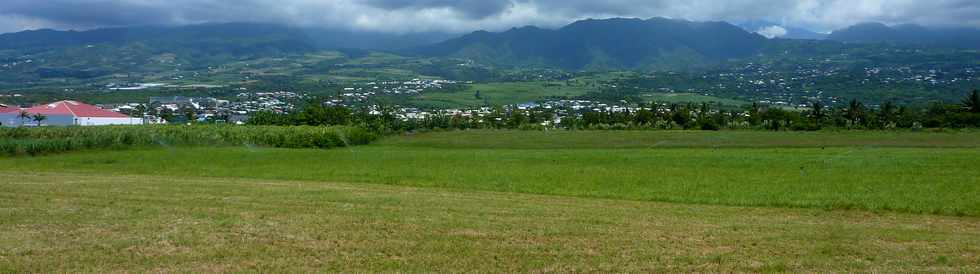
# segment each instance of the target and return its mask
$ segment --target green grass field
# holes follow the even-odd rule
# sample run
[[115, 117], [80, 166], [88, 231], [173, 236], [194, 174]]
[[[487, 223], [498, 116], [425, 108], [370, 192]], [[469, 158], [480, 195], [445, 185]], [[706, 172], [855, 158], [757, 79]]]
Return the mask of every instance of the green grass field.
[[727, 106], [738, 106], [751, 104], [748, 102], [739, 100], [729, 99], [712, 96], [708, 96], [690, 93], [646, 93], [639, 96], [642, 98], [651, 101], [661, 103], [720, 103]]
[[[413, 100], [413, 104], [427, 106], [452, 107], [469, 107], [482, 106], [487, 103], [499, 105], [515, 104], [536, 102], [551, 97], [573, 97], [586, 94], [590, 88], [583, 86], [570, 86], [563, 82], [509, 82], [505, 83], [497, 83], [475, 84], [468, 87], [465, 91], [453, 92], [429, 92]], [[481, 98], [474, 96], [480, 90]]]
[[0, 272], [152, 272], [325, 271], [633, 272], [980, 272], [980, 132], [707, 132], [467, 131], [393, 136], [371, 145], [329, 150], [297, 150], [248, 147], [176, 148], [78, 152], [53, 156], [0, 158], [0, 232]]

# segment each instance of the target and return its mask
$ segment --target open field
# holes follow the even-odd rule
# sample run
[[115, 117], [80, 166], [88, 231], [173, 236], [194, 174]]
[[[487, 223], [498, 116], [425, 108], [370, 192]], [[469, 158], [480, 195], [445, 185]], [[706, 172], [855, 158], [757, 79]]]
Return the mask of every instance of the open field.
[[[432, 92], [426, 93], [414, 100], [415, 104], [445, 107], [467, 107], [482, 106], [487, 103], [501, 105], [512, 104], [531, 103], [551, 97], [573, 97], [586, 94], [590, 89], [585, 86], [569, 86], [564, 82], [556, 81], [554, 82], [518, 82], [496, 83], [476, 84], [469, 86], [466, 90], [457, 92]], [[481, 93], [481, 99], [475, 96], [477, 91]]]
[[0, 182], [0, 272], [317, 272], [431, 271], [518, 272], [782, 272], [980, 272], [980, 220], [975, 218], [803, 209], [755, 208], [673, 204], [502, 193], [337, 183], [183, 177], [82, 175], [70, 173], [1, 172]]
[[0, 272], [270, 272], [474, 271], [486, 272], [980, 272], [980, 170], [980, 132], [716, 132], [464, 131], [393, 136], [370, 145], [328, 150], [248, 147], [182, 147], [105, 151], [85, 151], [38, 157], [0, 157]]
[[569, 131], [565, 130], [543, 131], [472, 130], [454, 132], [411, 135], [383, 139], [380, 143], [385, 146], [402, 147], [419, 147], [453, 149], [469, 148], [494, 149], [608, 149], [669, 148], [803, 148], [854, 147], [875, 148], [879, 147], [910, 148], [980, 148], [980, 131], [911, 132], [907, 131], [827, 131], [805, 132], [735, 131]]
[[731, 99], [721, 98], [713, 96], [708, 96], [690, 93], [646, 93], [641, 94], [641, 98], [651, 101], [661, 103], [720, 103], [729, 106], [738, 106], [750, 104], [749, 102]]
[[263, 179], [349, 182], [618, 199], [721, 205], [857, 209], [955, 215], [980, 216], [980, 170], [976, 166], [980, 153], [975, 133], [889, 133], [867, 132], [774, 133], [760, 132], [557, 132], [477, 131], [426, 134], [392, 138], [375, 145], [332, 150], [305, 150], [246, 148], [193, 148], [82, 152], [49, 157], [1, 159], [0, 170], [69, 171], [93, 174], [137, 174], [163, 176], [259, 178]]

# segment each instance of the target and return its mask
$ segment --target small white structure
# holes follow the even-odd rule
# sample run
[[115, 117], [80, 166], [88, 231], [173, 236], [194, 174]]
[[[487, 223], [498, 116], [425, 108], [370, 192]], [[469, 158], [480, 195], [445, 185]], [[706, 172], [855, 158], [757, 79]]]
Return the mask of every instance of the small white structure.
[[61, 101], [53, 103], [24, 109], [7, 107], [6, 110], [0, 108], [0, 122], [3, 126], [12, 127], [26, 125], [37, 125], [33, 119], [23, 119], [19, 113], [26, 112], [32, 116], [40, 114], [47, 118], [40, 122], [40, 126], [70, 126], [74, 125], [81, 126], [118, 125], [139, 125], [143, 124], [143, 119], [130, 117], [120, 113], [102, 109], [98, 107], [74, 101]]

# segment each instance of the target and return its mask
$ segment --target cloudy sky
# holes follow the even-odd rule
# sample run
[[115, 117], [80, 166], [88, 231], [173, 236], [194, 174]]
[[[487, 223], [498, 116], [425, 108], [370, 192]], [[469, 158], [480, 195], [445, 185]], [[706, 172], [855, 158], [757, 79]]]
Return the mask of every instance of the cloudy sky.
[[980, 0], [0, 0], [0, 33], [40, 28], [73, 29], [135, 25], [174, 25], [216, 22], [272, 22], [296, 25], [392, 32], [423, 32], [427, 31], [464, 32], [482, 29], [500, 30], [516, 26], [533, 25], [553, 28], [583, 18], [634, 17], [647, 18], [656, 16], [703, 21], [710, 20], [740, 21], [761, 19], [824, 32], [862, 22], [876, 21], [891, 24], [913, 23], [932, 26], [963, 26], [980, 27]]

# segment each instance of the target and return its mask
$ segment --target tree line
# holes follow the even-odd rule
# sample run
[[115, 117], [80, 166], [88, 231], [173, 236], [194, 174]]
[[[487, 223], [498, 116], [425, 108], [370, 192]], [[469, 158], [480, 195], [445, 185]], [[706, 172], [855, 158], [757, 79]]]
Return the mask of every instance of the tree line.
[[851, 100], [848, 104], [839, 106], [826, 106], [819, 102], [813, 102], [808, 109], [801, 111], [757, 104], [745, 107], [729, 107], [707, 103], [669, 104], [652, 103], [625, 111], [579, 111], [538, 108], [520, 109], [497, 106], [480, 116], [475, 111], [464, 114], [433, 114], [417, 119], [399, 119], [392, 107], [383, 107], [379, 109], [351, 108], [340, 106], [326, 106], [317, 101], [311, 101], [297, 111], [289, 113], [260, 112], [253, 115], [247, 123], [253, 125], [307, 125], [316, 126], [339, 125], [358, 126], [380, 133], [420, 130], [443, 129], [577, 129], [610, 130], [679, 129], [721, 130], [726, 129], [788, 130], [805, 131], [827, 129], [854, 129], [877, 130], [921, 128], [980, 128], [980, 93], [975, 90], [957, 104], [934, 103], [924, 107], [907, 106], [888, 103], [875, 107], [870, 107], [857, 100]]

